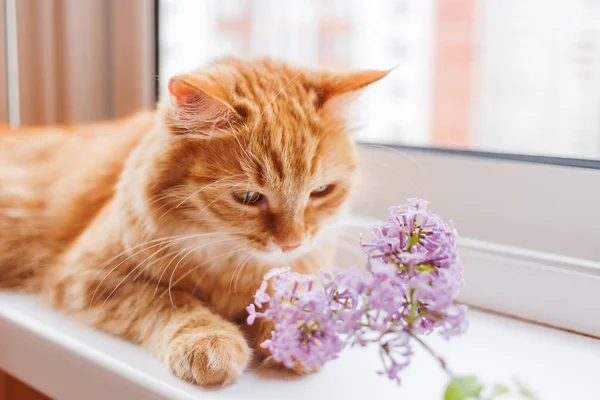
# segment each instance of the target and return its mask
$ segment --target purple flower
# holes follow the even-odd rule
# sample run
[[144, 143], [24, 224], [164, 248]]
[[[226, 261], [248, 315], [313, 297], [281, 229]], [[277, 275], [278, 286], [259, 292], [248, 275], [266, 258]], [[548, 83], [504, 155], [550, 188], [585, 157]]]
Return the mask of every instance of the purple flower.
[[448, 224], [428, 209], [428, 203], [419, 199], [409, 199], [405, 204], [390, 208], [390, 215], [384, 224], [374, 227], [372, 240], [360, 245], [369, 258], [365, 270], [337, 270], [322, 273], [318, 276], [297, 274], [288, 267], [273, 269], [266, 274], [254, 297], [254, 303], [247, 307], [249, 325], [259, 318], [275, 321], [275, 328], [270, 338], [260, 345], [270, 351], [274, 359], [289, 367], [297, 360], [309, 367], [320, 366], [332, 359], [347, 345], [366, 345], [373, 343], [378, 344], [385, 375], [400, 383], [399, 373], [409, 364], [412, 353], [411, 342], [416, 336], [437, 331], [447, 339], [461, 333], [467, 328], [466, 306], [456, 306], [454, 302], [463, 284], [462, 268], [456, 249], [456, 231], [452, 223]]
[[[274, 359], [289, 367], [293, 366], [294, 360], [300, 360], [308, 367], [317, 367], [336, 357], [346, 344], [345, 337], [348, 324], [339, 319], [344, 313], [342, 302], [347, 301], [354, 303], [357, 299], [361, 281], [348, 275], [345, 280], [356, 285], [355, 287], [342, 289], [331, 275], [324, 274], [320, 277], [295, 273], [286, 268], [273, 270], [266, 274], [264, 280], [255, 295], [255, 302], [247, 307], [249, 324], [253, 324], [256, 318], [265, 318], [276, 322], [275, 329], [272, 333], [271, 338], [263, 343], [262, 347], [269, 349]], [[270, 280], [272, 295], [265, 294]], [[262, 313], [256, 312], [256, 308], [265, 308]]]
[[252, 325], [257, 317], [261, 316], [262, 314], [256, 312], [256, 309], [254, 304], [250, 304], [247, 308], [246, 306], [246, 311], [248, 312], [247, 323], [248, 325]]
[[468, 308], [464, 305], [458, 305], [454, 313], [446, 315], [441, 325], [440, 333], [444, 338], [449, 339], [465, 332], [468, 326], [467, 314]]

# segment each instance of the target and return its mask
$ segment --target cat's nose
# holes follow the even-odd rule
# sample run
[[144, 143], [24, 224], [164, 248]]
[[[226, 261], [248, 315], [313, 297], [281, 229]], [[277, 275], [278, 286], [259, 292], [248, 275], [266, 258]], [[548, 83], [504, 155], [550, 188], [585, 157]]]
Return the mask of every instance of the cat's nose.
[[283, 252], [289, 252], [294, 250], [300, 247], [302, 243], [300, 242], [296, 242], [298, 243], [290, 243], [283, 245], [284, 244], [280, 244], [280, 246]]

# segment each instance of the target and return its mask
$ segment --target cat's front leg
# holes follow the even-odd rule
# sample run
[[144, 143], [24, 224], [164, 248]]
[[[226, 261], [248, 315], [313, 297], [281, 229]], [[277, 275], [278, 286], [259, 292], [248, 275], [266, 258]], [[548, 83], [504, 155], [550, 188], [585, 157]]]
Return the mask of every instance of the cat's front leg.
[[236, 379], [247, 366], [251, 358], [252, 352], [239, 328], [212, 311], [190, 293], [172, 290], [171, 296], [155, 292], [154, 286], [133, 282], [123, 282], [118, 286], [120, 279], [109, 278], [101, 282], [102, 277], [86, 279], [80, 274], [59, 278], [52, 286], [51, 298], [56, 307], [73, 315], [104, 331], [140, 344], [162, 360], [175, 375], [188, 381], [202, 385], [227, 384]]
[[[172, 317], [170, 323], [166, 326], [164, 338], [159, 338], [158, 354], [174, 373], [181, 378], [202, 385], [221, 384], [225, 385], [237, 379], [246, 368], [251, 358], [252, 353], [241, 331], [236, 326], [216, 315], [206, 308], [202, 308]], [[156, 346], [149, 343], [151, 348]]]

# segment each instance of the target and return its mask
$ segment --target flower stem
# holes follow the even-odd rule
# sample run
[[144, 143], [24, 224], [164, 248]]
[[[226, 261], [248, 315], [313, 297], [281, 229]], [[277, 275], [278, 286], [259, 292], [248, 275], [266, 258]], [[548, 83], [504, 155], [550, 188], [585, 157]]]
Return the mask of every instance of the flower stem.
[[448, 368], [444, 359], [440, 356], [426, 343], [420, 338], [411, 331], [407, 329], [407, 333], [414, 339], [433, 357], [437, 359], [445, 373], [452, 379], [455, 378], [455, 374]]
[[415, 312], [414, 293], [415, 289], [411, 288], [410, 290], [409, 288], [409, 294], [410, 312], [410, 316], [411, 320], [414, 320], [415, 316]]

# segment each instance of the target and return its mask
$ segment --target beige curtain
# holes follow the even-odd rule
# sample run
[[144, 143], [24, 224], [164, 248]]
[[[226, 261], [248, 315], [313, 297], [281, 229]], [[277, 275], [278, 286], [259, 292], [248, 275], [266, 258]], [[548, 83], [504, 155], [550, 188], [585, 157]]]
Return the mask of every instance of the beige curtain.
[[8, 116], [8, 92], [7, 79], [8, 69], [6, 47], [7, 40], [6, 35], [6, 7], [5, 0], [0, 0], [0, 123], [7, 123], [9, 119]]
[[71, 123], [100, 120], [122, 116], [143, 108], [152, 107], [154, 100], [154, 21], [152, 0], [16, 0], [20, 120], [21, 124], [38, 124]]

